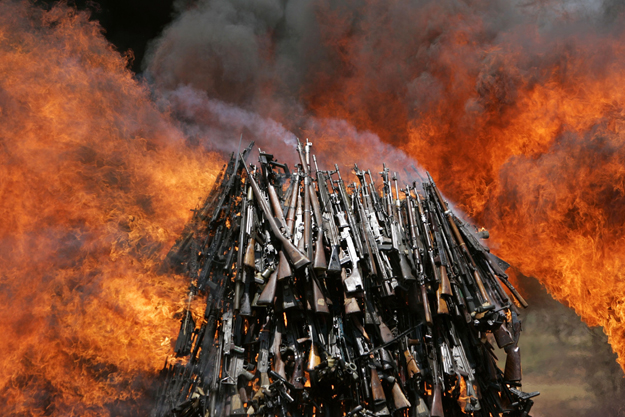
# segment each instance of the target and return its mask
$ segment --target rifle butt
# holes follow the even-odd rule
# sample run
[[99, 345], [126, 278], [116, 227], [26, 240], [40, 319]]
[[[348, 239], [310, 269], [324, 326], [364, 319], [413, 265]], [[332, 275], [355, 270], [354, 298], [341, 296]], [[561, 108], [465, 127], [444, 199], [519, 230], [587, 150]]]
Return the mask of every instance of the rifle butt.
[[443, 297], [442, 296], [442, 284], [439, 284], [439, 289], [438, 289], [436, 294], [437, 300], [437, 314], [442, 315], [448, 315], [449, 311], [447, 303]]
[[277, 284], [278, 268], [276, 268], [271, 274], [266, 284], [257, 301], [257, 305], [269, 305], [274, 303], [275, 296]]
[[443, 405], [442, 402], [442, 392], [440, 382], [437, 381], [434, 386], [432, 398], [431, 413], [431, 417], [444, 417]]
[[339, 246], [335, 244], [332, 248], [330, 256], [330, 261], [328, 265], [327, 271], [330, 272], [334, 273], [338, 273], [342, 270], [339, 258]]
[[323, 235], [321, 231], [320, 231], [317, 238], [315, 245], [315, 251], [314, 255], [313, 268], [318, 274], [327, 270], [327, 264], [325, 252], [323, 242]]
[[[233, 308], [235, 311], [239, 311], [240, 307], [240, 302], [242, 287], [243, 285], [240, 279], [240, 278], [236, 280], [235, 286], [234, 303]], [[242, 274], [242, 271], [237, 272]]]
[[244, 409], [242, 400], [240, 397], [239, 393], [235, 393], [237, 394], [232, 395], [230, 402], [229, 411], [226, 415], [231, 416], [236, 416], [245, 415], [246, 413], [245, 409]]
[[245, 385], [241, 385], [238, 389], [238, 394], [240, 398], [240, 401], [244, 404], [248, 402], [248, 398], [247, 391]]
[[244, 291], [241, 297], [239, 314], [244, 317], [253, 315], [252, 314], [252, 310], [251, 306], [249, 290], [248, 291]]
[[292, 271], [287, 259], [286, 258], [283, 251], [281, 251], [283, 250], [279, 251], [278, 278], [280, 281], [293, 275]]
[[283, 246], [283, 250], [291, 261], [296, 270], [310, 264], [310, 259], [307, 257], [295, 247], [291, 241], [281, 235], [280, 238], [282, 242]]
[[410, 408], [411, 404], [406, 397], [402, 390], [397, 381], [395, 381], [392, 388], [392, 392], [393, 402], [396, 410], [404, 410]]
[[411, 353], [407, 348], [404, 352], [404, 357], [406, 361], [406, 367], [408, 374], [409, 378], [412, 378], [420, 373], [420, 369], [419, 369], [415, 359], [414, 358]]
[[316, 313], [330, 314], [330, 312], [326, 300], [317, 283], [316, 279], [312, 278], [312, 292], [314, 305], [313, 308]]
[[374, 404], [382, 404], [386, 403], [386, 399], [382, 385], [377, 370], [374, 366], [371, 366], [371, 390], [372, 400]]
[[307, 363], [307, 368], [305, 369], [309, 372], [313, 372], [317, 366], [321, 365], [321, 359], [319, 355], [317, 347], [313, 341], [311, 341], [311, 346], [309, 352]]
[[296, 355], [296, 357], [293, 372], [291, 378], [289, 382], [295, 387], [295, 389], [299, 390], [304, 388], [303, 379], [304, 381], [303, 359], [300, 355]]
[[284, 217], [279, 198], [275, 189], [273, 185], [267, 180], [268, 188], [268, 193], [272, 208], [275, 214], [275, 218], [277, 219], [280, 227], [286, 232], [287, 230], [287, 226]]
[[448, 276], [446, 267], [442, 264], [440, 268], [441, 282], [441, 290], [443, 295], [452, 296], [453, 294], [450, 281]]
[[244, 265], [251, 268], [255, 268], [255, 240], [252, 236], [249, 241], [247, 246], [244, 258]]
[[430, 417], [430, 411], [427, 406], [426, 402], [418, 393], [417, 396], [415, 411], [413, 415], [412, 413], [411, 416], [418, 417]]
[[406, 287], [411, 283], [416, 281], [416, 279], [411, 272], [411, 268], [408, 262], [406, 255], [400, 251], [399, 254], [399, 264], [402, 276], [404, 282]]
[[382, 339], [384, 343], [390, 343], [394, 338], [394, 337], [392, 333], [388, 327], [382, 320], [380, 317], [380, 323], [378, 327], [380, 332], [381, 339]]
[[521, 381], [522, 377], [521, 360], [520, 351], [520, 347], [516, 346], [510, 346], [505, 349], [507, 355], [506, 360], [504, 375], [504, 380], [514, 382]]
[[361, 310], [355, 297], [348, 297], [346, 296], [344, 300], [344, 310], [346, 315], [361, 313]]
[[427, 288], [426, 290], [425, 284], [421, 284], [421, 295], [424, 311], [424, 315], [426, 323], [430, 325], [433, 323], [431, 310], [430, 307], [427, 292]]
[[510, 332], [503, 322], [497, 330], [493, 331], [493, 335], [495, 338], [498, 348], [505, 348], [515, 343]]
[[275, 333], [272, 348], [271, 350], [273, 354], [272, 360], [273, 364], [274, 372], [283, 378], [286, 378], [285, 369], [285, 364], [283, 360], [281, 355], [280, 348], [282, 337], [282, 331], [278, 328]]

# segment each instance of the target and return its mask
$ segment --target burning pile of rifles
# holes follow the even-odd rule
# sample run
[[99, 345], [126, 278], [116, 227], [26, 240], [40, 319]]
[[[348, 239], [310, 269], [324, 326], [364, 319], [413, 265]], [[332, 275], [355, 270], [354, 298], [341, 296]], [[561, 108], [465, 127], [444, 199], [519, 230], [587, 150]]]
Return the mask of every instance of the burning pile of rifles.
[[[428, 179], [399, 190], [396, 176], [383, 167], [380, 193], [370, 171], [353, 170], [360, 183], [345, 184], [336, 164], [334, 171], [321, 171], [314, 156], [311, 170], [309, 143], [297, 147], [300, 163], [294, 172], [261, 150], [257, 167], [246, 162], [253, 145], [232, 157], [202, 207], [198, 208], [183, 235], [170, 252], [169, 262], [191, 276], [189, 307], [194, 297], [206, 297], [205, 315], [194, 314], [190, 306], [183, 314], [174, 356], [167, 363], [153, 416], [390, 416], [527, 416], [537, 394], [520, 391], [521, 369], [518, 343], [521, 326], [516, 305], [527, 306], [504, 272], [509, 265], [489, 252], [479, 239], [488, 232], [478, 233], [453, 214], [428, 173]], [[494, 343], [506, 351], [505, 371], [497, 368]]]

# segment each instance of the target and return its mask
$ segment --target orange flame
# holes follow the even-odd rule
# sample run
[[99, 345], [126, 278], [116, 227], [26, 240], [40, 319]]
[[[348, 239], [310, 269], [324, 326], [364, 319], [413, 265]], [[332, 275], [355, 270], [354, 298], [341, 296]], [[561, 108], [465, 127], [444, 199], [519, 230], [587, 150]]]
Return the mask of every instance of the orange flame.
[[5, 415], [78, 415], [83, 416], [137, 414], [155, 372], [161, 368], [177, 329], [174, 313], [184, 308], [184, 280], [156, 275], [155, 270], [200, 197], [211, 184], [221, 164], [220, 157], [186, 148], [183, 138], [167, 116], [154, 107], [147, 89], [134, 80], [125, 60], [105, 40], [98, 25], [88, 21], [88, 16], [60, 4], [47, 13], [24, 3], [5, 2], [0, 5], [0, 187], [0, 266], [0, 397]]

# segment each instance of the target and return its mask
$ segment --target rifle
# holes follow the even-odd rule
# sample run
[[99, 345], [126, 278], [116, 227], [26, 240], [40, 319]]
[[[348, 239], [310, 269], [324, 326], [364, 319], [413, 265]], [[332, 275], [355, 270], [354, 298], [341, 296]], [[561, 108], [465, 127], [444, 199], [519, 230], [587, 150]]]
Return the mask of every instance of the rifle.
[[310, 259], [300, 252], [286, 236], [281, 232], [279, 227], [275, 220], [259, 187], [250, 172], [246, 164], [242, 163], [245, 168], [256, 199], [265, 216], [265, 217], [269, 224], [275, 237], [281, 241], [284, 251], [292, 262], [296, 269], [302, 268], [310, 263]]
[[494, 307], [487, 292], [483, 282], [478, 271], [477, 266], [464, 241], [453, 218], [453, 214], [452, 214], [429, 173], [428, 171], [428, 178], [435, 195], [445, 214], [451, 227], [451, 229], [458, 244], [469, 261], [473, 271], [474, 280], [478, 287], [482, 300], [482, 310], [488, 310]]
[[[360, 194], [360, 190], [356, 187], [354, 194], [354, 198], [359, 215], [361, 224], [366, 241], [365, 241], [367, 250], [371, 261], [371, 268], [370, 273], [375, 274], [376, 269], [381, 277], [379, 284], [381, 288], [381, 295], [384, 297], [389, 297], [395, 294], [395, 283], [389, 275], [387, 264], [383, 259], [378, 247], [376, 240], [373, 233], [372, 227], [368, 220], [369, 219], [363, 205], [358, 197]], [[377, 262], [377, 268], [373, 265]]]
[[318, 227], [317, 252], [313, 258], [311, 207], [313, 199], [317, 205], [316, 209], [319, 221], [320, 217], [320, 211], [314, 190], [311, 190], [310, 183], [311, 179], [309, 165], [310, 156], [309, 151], [310, 144], [307, 142], [304, 151], [298, 139], [297, 149], [304, 172], [304, 245], [308, 258], [315, 259], [312, 267], [307, 269], [306, 277], [312, 287], [312, 306], [317, 313], [329, 314], [327, 303], [314, 273], [315, 270], [321, 272], [326, 270], [327, 266], [322, 242], [323, 236], [321, 227]]
[[[333, 206], [327, 185], [327, 181], [330, 180], [330, 176], [325, 172], [319, 171], [317, 167], [317, 182], [319, 190], [319, 194], [323, 208], [323, 212], [321, 215], [321, 223], [323, 226], [325, 236], [331, 249], [330, 260], [327, 269], [328, 272], [337, 273], [342, 270], [339, 258], [340, 243], [339, 238], [339, 232], [334, 221], [335, 216]], [[317, 163], [315, 155], [313, 157], [316, 166]]]
[[338, 209], [339, 212], [343, 211], [349, 227], [352, 232], [357, 254], [360, 256], [364, 256], [362, 243], [363, 239], [358, 230], [354, 216], [353, 210], [350, 204], [350, 199], [346, 191], [345, 185], [342, 178], [337, 164], [335, 164], [335, 171], [332, 172], [338, 175], [338, 180], [332, 182], [336, 184], [335, 191], [338, 195], [340, 203], [343, 207], [344, 210]]
[[432, 316], [427, 293], [425, 272], [424, 269], [421, 252], [419, 248], [419, 231], [415, 216], [411, 192], [409, 187], [406, 187], [405, 193], [406, 197], [406, 208], [410, 227], [412, 252], [417, 268], [418, 276], [417, 280], [419, 285], [424, 312], [424, 317], [428, 325], [433, 325]]

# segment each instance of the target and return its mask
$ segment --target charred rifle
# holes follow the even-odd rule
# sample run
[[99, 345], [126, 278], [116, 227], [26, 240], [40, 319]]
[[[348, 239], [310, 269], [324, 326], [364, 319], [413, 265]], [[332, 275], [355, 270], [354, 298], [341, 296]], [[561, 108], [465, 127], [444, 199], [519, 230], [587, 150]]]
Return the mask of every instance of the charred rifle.
[[417, 269], [418, 284], [420, 288], [420, 293], [424, 311], [424, 318], [428, 325], [433, 324], [432, 315], [429, 303], [427, 289], [426, 276], [419, 243], [419, 238], [420, 236], [415, 213], [415, 209], [410, 188], [408, 186], [405, 191], [406, 197], [406, 207], [407, 215], [410, 227], [411, 239], [411, 244], [413, 256]]
[[286, 236], [281, 231], [279, 226], [274, 218], [263, 194], [253, 177], [250, 173], [249, 169], [245, 163], [242, 164], [245, 168], [256, 199], [268, 222], [275, 237], [282, 243], [283, 249], [297, 270], [298, 269], [310, 264], [310, 259], [300, 252]]
[[301, 144], [298, 139], [297, 149], [304, 172], [304, 237], [305, 247], [308, 258], [315, 261], [310, 268], [306, 269], [306, 276], [312, 288], [312, 300], [309, 300], [312, 307], [317, 313], [329, 313], [327, 302], [323, 294], [314, 271], [324, 272], [327, 268], [323, 244], [323, 237], [322, 228], [318, 226], [317, 251], [313, 256], [312, 231], [312, 222], [311, 209], [313, 204], [317, 204], [316, 211], [320, 215], [320, 210], [314, 190], [311, 190], [311, 179], [309, 165], [310, 154], [309, 151], [310, 143], [306, 143], [305, 149], [302, 148]]
[[[322, 209], [321, 219], [321, 223], [324, 230], [324, 234], [330, 248], [330, 257], [327, 269], [328, 273], [337, 273], [341, 272], [341, 267], [339, 255], [340, 247], [339, 231], [334, 221], [335, 215], [328, 186], [328, 181], [331, 181], [330, 177], [326, 171], [321, 171], [316, 167], [317, 176], [317, 182]], [[316, 156], [312, 156], [316, 165], [317, 166]]]
[[392, 279], [391, 273], [388, 268], [388, 264], [383, 258], [374, 235], [373, 229], [369, 221], [370, 217], [368, 216], [363, 204], [360, 199], [361, 189], [354, 187], [354, 199], [359, 215], [359, 222], [362, 228], [363, 235], [365, 238], [365, 246], [367, 249], [367, 254], [370, 261], [371, 269], [369, 272], [372, 280], [377, 275], [378, 282], [377, 284], [380, 288], [381, 295], [384, 297], [389, 297], [394, 295], [396, 286]]
[[429, 181], [435, 196], [441, 206], [451, 228], [453, 235], [469, 262], [473, 272], [474, 279], [482, 299], [482, 310], [488, 310], [493, 308], [493, 306], [490, 297], [478, 272], [477, 266], [464, 241], [453, 218], [453, 214], [449, 209], [446, 203], [435, 184], [429, 173], [427, 173]]

